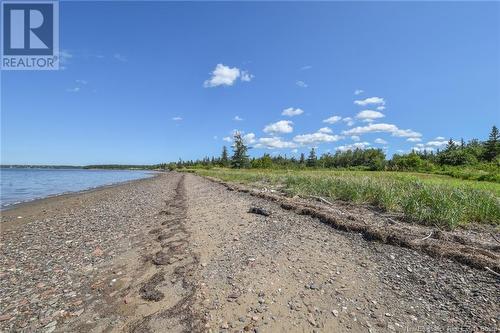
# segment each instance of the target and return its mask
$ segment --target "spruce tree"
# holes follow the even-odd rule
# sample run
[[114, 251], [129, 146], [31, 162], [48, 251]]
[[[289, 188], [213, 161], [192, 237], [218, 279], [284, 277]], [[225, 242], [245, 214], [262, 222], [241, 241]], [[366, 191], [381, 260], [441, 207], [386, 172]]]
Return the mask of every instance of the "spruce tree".
[[305, 157], [304, 153], [301, 153], [299, 163], [300, 165], [304, 165], [305, 163]]
[[307, 166], [310, 167], [315, 167], [317, 164], [317, 158], [316, 153], [314, 148], [312, 148], [309, 154], [307, 161]]
[[240, 133], [238, 132], [234, 134], [233, 154], [231, 164], [233, 168], [244, 168], [248, 167], [250, 163], [249, 158], [247, 154], [248, 148], [244, 143], [243, 139]]
[[226, 146], [223, 146], [221, 157], [221, 166], [226, 167], [230, 166], [229, 165], [229, 160], [227, 148]]
[[484, 143], [484, 149], [485, 147], [484, 156], [485, 160], [489, 161], [493, 161], [500, 153], [500, 136], [498, 128], [495, 126], [493, 126], [491, 131], [489, 135], [489, 139]]

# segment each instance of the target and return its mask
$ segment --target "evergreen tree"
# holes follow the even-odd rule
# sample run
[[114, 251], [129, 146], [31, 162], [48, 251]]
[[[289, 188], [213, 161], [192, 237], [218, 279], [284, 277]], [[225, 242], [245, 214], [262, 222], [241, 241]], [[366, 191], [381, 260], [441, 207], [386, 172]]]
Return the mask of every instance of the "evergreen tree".
[[243, 139], [240, 133], [236, 132], [234, 135], [233, 154], [231, 164], [233, 168], [244, 168], [248, 167], [250, 163], [249, 158], [247, 154], [248, 148], [244, 143]]
[[456, 145], [452, 138], [450, 138], [448, 142], [445, 150], [448, 152], [456, 149]]
[[307, 166], [310, 167], [315, 167], [317, 164], [317, 158], [316, 153], [314, 148], [312, 148], [309, 154], [307, 161]]
[[301, 153], [299, 163], [300, 165], [304, 165], [305, 163], [305, 157], [304, 153]]
[[491, 131], [489, 135], [489, 139], [484, 143], [485, 152], [484, 150], [484, 159], [488, 161], [493, 161], [500, 153], [500, 136], [498, 128], [495, 126], [493, 126]]
[[228, 167], [229, 165], [229, 160], [227, 148], [226, 146], [223, 146], [220, 163], [222, 167]]

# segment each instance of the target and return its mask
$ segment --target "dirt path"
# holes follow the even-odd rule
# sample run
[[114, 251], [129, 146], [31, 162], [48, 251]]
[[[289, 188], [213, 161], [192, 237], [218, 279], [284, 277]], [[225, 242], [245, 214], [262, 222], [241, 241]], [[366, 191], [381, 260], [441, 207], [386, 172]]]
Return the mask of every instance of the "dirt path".
[[[234, 191], [191, 174], [170, 173], [151, 180], [129, 184], [95, 193], [87, 193], [63, 203], [44, 204], [44, 214], [53, 218], [43, 224], [36, 220], [36, 212], [26, 208], [4, 214], [8, 224], [2, 238], [2, 305], [0, 327], [3, 331], [88, 332], [233, 332], [242, 331], [265, 332], [443, 332], [452, 329], [465, 332], [493, 332], [498, 330], [500, 294], [496, 278], [490, 274], [444, 259], [438, 259], [403, 248], [363, 240], [360, 235], [338, 231], [314, 218], [298, 215], [271, 202]], [[32, 231], [41, 228], [47, 233], [64, 230], [75, 238], [77, 233], [94, 232], [80, 237], [95, 237], [100, 245], [60, 247], [69, 240], [63, 236], [56, 243], [44, 244], [41, 235]], [[34, 258], [43, 262], [34, 268], [29, 260], [19, 260], [20, 242], [28, 253], [32, 244], [59, 251], [60, 262], [48, 255]], [[56, 268], [74, 277], [71, 283], [65, 280], [47, 281]], [[23, 213], [30, 222], [10, 227], [9, 221]], [[248, 213], [251, 207], [263, 209], [270, 216]], [[96, 212], [89, 208], [95, 201], [101, 203]], [[86, 244], [91, 241], [78, 239], [69, 243]]]

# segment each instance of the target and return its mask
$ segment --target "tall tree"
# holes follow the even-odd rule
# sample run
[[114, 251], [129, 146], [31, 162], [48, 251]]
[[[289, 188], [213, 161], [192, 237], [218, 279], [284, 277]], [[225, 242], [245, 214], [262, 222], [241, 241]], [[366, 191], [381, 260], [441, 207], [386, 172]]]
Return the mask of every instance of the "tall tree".
[[493, 161], [500, 153], [500, 136], [498, 128], [495, 126], [493, 126], [491, 131], [489, 135], [489, 139], [484, 143], [485, 152], [484, 150], [484, 158], [488, 161]]
[[452, 138], [450, 138], [448, 142], [445, 150], [448, 151], [448, 152], [456, 149], [456, 145]]
[[230, 166], [229, 165], [229, 160], [227, 148], [226, 146], [223, 146], [221, 157], [221, 166], [226, 167]]
[[248, 150], [248, 148], [245, 144], [241, 135], [238, 131], [234, 135], [233, 154], [231, 163], [233, 168], [244, 168], [248, 167], [250, 163], [249, 158], [247, 154]]
[[304, 165], [305, 163], [305, 157], [304, 153], [301, 153], [300, 157], [299, 164]]
[[316, 153], [314, 148], [312, 148], [309, 154], [307, 161], [307, 166], [310, 167], [315, 167], [317, 164], [317, 158]]

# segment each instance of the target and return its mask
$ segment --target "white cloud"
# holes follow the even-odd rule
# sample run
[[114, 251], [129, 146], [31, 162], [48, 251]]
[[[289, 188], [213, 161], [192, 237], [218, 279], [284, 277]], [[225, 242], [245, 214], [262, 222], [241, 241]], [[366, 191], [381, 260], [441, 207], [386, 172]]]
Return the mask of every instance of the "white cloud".
[[237, 115], [233, 118], [233, 120], [238, 121], [242, 121], [245, 120]]
[[223, 141], [230, 142], [234, 141], [233, 140], [231, 137], [227, 136], [223, 138]]
[[308, 65], [301, 67], [300, 70], [308, 70], [312, 68], [312, 66]]
[[296, 116], [303, 114], [304, 111], [302, 109], [298, 108], [289, 107], [291, 108], [284, 109], [281, 114], [282, 115], [291, 117]]
[[398, 128], [396, 125], [383, 123], [379, 123], [375, 124], [370, 124], [366, 126], [356, 127], [346, 131], [343, 131], [343, 134], [348, 135], [360, 135], [368, 133], [386, 132], [398, 137], [419, 137], [423, 136], [419, 133], [409, 129], [403, 130]]
[[290, 151], [294, 154], [298, 153], [298, 149], [293, 149]]
[[70, 88], [66, 89], [66, 91], [75, 93], [80, 91], [81, 90], [80, 87], [73, 87], [75, 88]]
[[355, 135], [350, 137], [353, 141], [360, 141], [360, 137]]
[[238, 78], [241, 78], [241, 81], [248, 82], [252, 80], [254, 76], [247, 71], [241, 70], [236, 67], [231, 68], [222, 64], [217, 64], [215, 68], [211, 73], [212, 77], [204, 82], [204, 87], [209, 88], [209, 87], [226, 86], [232, 86]]
[[249, 82], [255, 77], [252, 73], [251, 75], [248, 71], [241, 71], [241, 81], [245, 82]]
[[380, 138], [378, 138], [374, 140], [375, 143], [380, 144], [385, 144], [389, 143], [385, 140]]
[[376, 104], [385, 105], [385, 101], [383, 98], [377, 97], [372, 97], [362, 100], [356, 100], [355, 99], [354, 104], [362, 106], [366, 106], [372, 104]]
[[182, 121], [183, 119], [183, 118], [179, 116], [176, 116], [171, 119], [174, 121]]
[[420, 138], [415, 138], [417, 137], [413, 138], [411, 137], [406, 140], [409, 142], [419, 142], [423, 140]]
[[346, 117], [341, 120], [345, 122], [346, 122], [347, 126], [353, 126], [355, 122], [354, 121], [351, 117]]
[[323, 123], [333, 124], [341, 120], [342, 118], [339, 116], [333, 116], [328, 118], [324, 120], [323, 119]]
[[77, 80], [79, 79], [75, 80], [75, 82], [79, 84], [86, 85], [88, 84], [88, 81], [84, 80]]
[[265, 138], [260, 138], [255, 146], [257, 148], [277, 149], [288, 148], [294, 148], [298, 146], [295, 143], [287, 141], [283, 141], [280, 137], [263, 137]]
[[434, 139], [436, 140], [445, 140], [445, 138], [441, 136], [439, 136]]
[[298, 143], [302, 145], [315, 145], [321, 143], [330, 142], [334, 142], [339, 140], [343, 138], [342, 137], [337, 135], [333, 135], [318, 131], [318, 132], [315, 133], [298, 135], [293, 138], [293, 141]]
[[245, 144], [252, 144], [256, 142], [256, 137], [254, 133], [250, 133], [242, 135], [242, 138]]
[[286, 120], [282, 120], [275, 123], [268, 124], [263, 130], [266, 133], [289, 133], [293, 132], [293, 122], [291, 121]]
[[325, 133], [329, 134], [333, 132], [330, 128], [326, 127], [322, 127], [324, 128], [321, 128], [317, 131], [320, 133]]
[[308, 86], [304, 81], [298, 80], [297, 82], [296, 80], [296, 85], [303, 88], [307, 88]]
[[365, 90], [359, 89], [355, 90], [354, 93], [355, 95], [359, 95], [365, 92], [363, 91]]
[[336, 149], [342, 151], [352, 150], [359, 149], [364, 149], [370, 146], [370, 143], [368, 142], [358, 142], [349, 145], [345, 145], [337, 147]]
[[117, 53], [116, 52], [113, 56], [115, 59], [121, 62], [127, 62], [128, 60], [124, 55]]
[[360, 112], [356, 115], [357, 120], [358, 119], [362, 119], [364, 121], [373, 121], [373, 120], [385, 117], [385, 115], [380, 112], [371, 110], [364, 110]]
[[446, 145], [447, 145], [448, 141], [446, 140], [436, 141], [436, 140], [434, 141], [430, 141], [426, 143], [427, 146], [442, 147]]
[[382, 105], [375, 108], [379, 111], [382, 111], [386, 109], [386, 107]]

